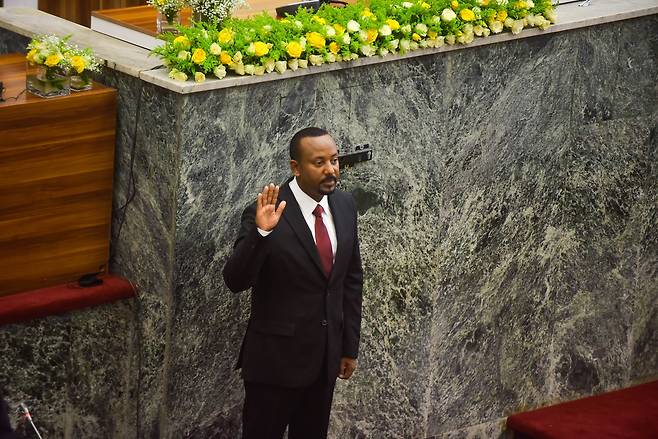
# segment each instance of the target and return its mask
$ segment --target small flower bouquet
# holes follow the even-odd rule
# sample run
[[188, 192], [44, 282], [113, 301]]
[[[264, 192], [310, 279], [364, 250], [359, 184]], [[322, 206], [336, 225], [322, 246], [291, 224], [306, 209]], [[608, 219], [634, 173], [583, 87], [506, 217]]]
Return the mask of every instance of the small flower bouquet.
[[28, 45], [28, 52], [26, 56], [27, 64], [26, 89], [33, 94], [43, 97], [48, 97], [68, 95], [70, 91], [70, 80], [68, 74], [70, 67], [70, 59], [66, 56], [69, 49], [67, 41], [70, 37], [60, 38], [53, 35], [48, 35], [34, 38]]
[[175, 31], [175, 26], [180, 24], [180, 13], [186, 4], [186, 0], [147, 0], [148, 4], [155, 8], [158, 13], [156, 24], [158, 33], [171, 31]]
[[70, 47], [66, 55], [69, 59], [69, 63], [71, 67], [70, 72], [70, 86], [72, 90], [77, 91], [87, 90], [92, 88], [92, 80], [91, 73], [100, 71], [100, 63], [94, 56], [91, 48], [80, 49], [76, 46]]
[[192, 9], [195, 21], [200, 21], [210, 23], [217, 24], [228, 18], [233, 10], [239, 7], [247, 5], [246, 0], [187, 0], [187, 2]]

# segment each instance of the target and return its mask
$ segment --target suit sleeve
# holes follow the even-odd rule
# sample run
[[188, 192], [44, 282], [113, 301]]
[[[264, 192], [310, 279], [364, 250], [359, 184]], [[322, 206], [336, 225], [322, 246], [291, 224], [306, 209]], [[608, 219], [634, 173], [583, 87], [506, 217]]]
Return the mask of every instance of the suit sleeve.
[[240, 230], [234, 246], [233, 251], [226, 263], [223, 270], [223, 277], [226, 284], [231, 291], [235, 293], [246, 290], [253, 287], [266, 257], [266, 253], [263, 248], [263, 244], [267, 238], [262, 236], [258, 233], [255, 221], [255, 217], [256, 205], [253, 203], [245, 209], [242, 215]]
[[[343, 309], [344, 319], [343, 342], [343, 352], [341, 356], [356, 359], [358, 356], [362, 310], [363, 275], [360, 252], [357, 226], [357, 222], [355, 218], [354, 227], [354, 238], [353, 250], [346, 277], [344, 283], [343, 294]], [[356, 211], [353, 200], [352, 205], [356, 216]]]

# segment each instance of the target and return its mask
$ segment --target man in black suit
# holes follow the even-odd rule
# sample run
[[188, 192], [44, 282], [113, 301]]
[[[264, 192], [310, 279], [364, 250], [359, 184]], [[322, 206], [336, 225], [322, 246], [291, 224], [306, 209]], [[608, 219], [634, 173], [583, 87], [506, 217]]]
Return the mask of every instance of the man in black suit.
[[242, 371], [245, 389], [243, 417], [243, 439], [281, 439], [287, 426], [289, 439], [318, 439], [327, 437], [328, 423], [336, 378], [349, 379], [356, 367], [360, 332], [363, 277], [357, 231], [357, 214], [352, 196], [336, 189], [339, 176], [338, 150], [333, 138], [324, 130], [312, 127], [301, 130], [290, 141], [290, 165], [293, 175], [281, 188], [272, 184], [265, 186], [255, 202], [243, 211], [239, 234], [232, 254], [226, 264], [223, 273], [226, 284], [234, 293], [251, 288], [251, 314], [237, 365]]

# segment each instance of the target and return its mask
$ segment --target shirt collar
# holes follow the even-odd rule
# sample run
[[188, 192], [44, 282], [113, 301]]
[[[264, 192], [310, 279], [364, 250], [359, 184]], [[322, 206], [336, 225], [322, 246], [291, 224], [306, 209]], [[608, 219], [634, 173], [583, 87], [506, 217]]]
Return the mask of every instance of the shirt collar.
[[319, 203], [316, 201], [302, 190], [297, 182], [295, 177], [290, 181], [289, 186], [294, 196], [300, 207], [301, 212], [305, 216], [312, 215], [313, 210], [315, 209], [318, 204], [320, 204], [324, 210], [325, 213], [329, 215], [330, 213], [328, 201], [328, 198], [325, 194]]

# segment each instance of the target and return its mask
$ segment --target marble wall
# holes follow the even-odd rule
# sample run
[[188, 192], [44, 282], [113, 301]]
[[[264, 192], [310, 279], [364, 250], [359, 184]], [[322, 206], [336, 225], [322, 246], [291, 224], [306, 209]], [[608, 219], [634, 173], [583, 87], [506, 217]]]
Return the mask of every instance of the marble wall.
[[50, 437], [238, 438], [242, 382], [233, 367], [248, 315], [248, 294], [232, 295], [223, 284], [220, 273], [237, 231], [239, 213], [265, 182], [282, 182], [287, 176], [287, 144], [294, 131], [309, 125], [324, 126], [333, 133], [343, 151], [367, 142], [374, 148], [374, 160], [343, 170], [342, 188], [353, 193], [358, 203], [365, 282], [361, 359], [354, 379], [338, 383], [331, 422], [331, 438], [496, 438], [504, 436], [504, 419], [509, 413], [630, 385], [658, 376], [658, 169], [656, 163], [658, 147], [658, 17], [652, 16], [584, 29], [300, 78], [180, 96], [116, 72], [106, 72], [102, 81], [120, 90], [112, 268], [138, 284], [139, 299], [0, 329], [0, 357], [12, 360], [0, 366], [0, 391], [37, 402]]

